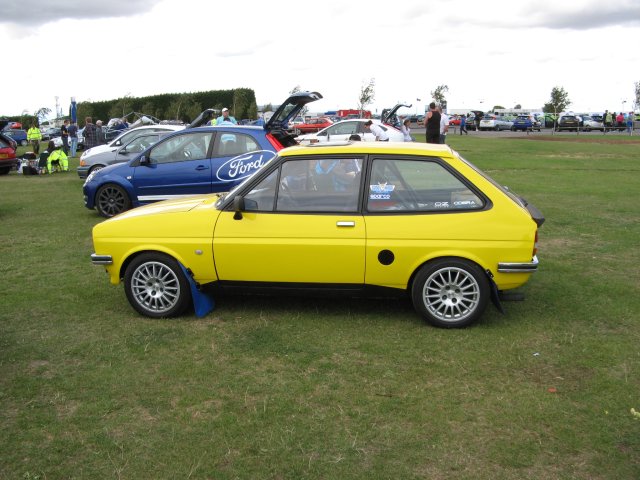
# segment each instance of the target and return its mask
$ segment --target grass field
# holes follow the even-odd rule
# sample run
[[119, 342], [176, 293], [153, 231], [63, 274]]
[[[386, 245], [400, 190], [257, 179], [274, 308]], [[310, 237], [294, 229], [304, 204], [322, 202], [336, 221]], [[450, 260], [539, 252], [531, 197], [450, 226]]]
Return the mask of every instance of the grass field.
[[450, 136], [449, 143], [475, 164], [540, 208], [548, 219], [540, 231], [540, 268], [523, 290], [526, 301], [506, 303], [504, 316], [490, 306], [478, 325], [464, 330], [439, 330], [422, 323], [407, 300], [330, 300], [256, 297], [217, 299], [217, 308], [205, 318], [189, 316], [176, 320], [152, 320], [138, 316], [127, 303], [122, 288], [111, 286], [103, 270], [90, 265], [91, 227], [102, 220], [83, 206], [80, 180], [74, 172], [30, 178], [13, 173], [0, 177], [0, 478], [5, 479], [552, 479], [640, 479], [640, 421], [630, 410], [640, 410], [640, 143], [631, 138], [588, 137], [557, 139], [498, 139]]

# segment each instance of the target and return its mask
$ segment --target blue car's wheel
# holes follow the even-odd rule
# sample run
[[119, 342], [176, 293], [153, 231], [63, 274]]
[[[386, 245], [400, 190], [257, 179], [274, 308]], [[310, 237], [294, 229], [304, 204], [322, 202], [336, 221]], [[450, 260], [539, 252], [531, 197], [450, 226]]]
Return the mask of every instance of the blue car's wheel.
[[96, 195], [96, 207], [99, 214], [105, 217], [110, 218], [131, 208], [131, 201], [126, 191], [118, 185], [114, 184], [106, 184], [99, 188]]

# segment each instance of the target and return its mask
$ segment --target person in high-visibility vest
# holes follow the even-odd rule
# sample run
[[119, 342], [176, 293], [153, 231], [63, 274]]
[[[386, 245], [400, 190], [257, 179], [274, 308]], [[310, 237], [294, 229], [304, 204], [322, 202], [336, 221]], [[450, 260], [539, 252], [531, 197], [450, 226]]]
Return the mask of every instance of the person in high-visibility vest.
[[40, 142], [42, 138], [42, 135], [39, 128], [32, 124], [30, 128], [28, 129], [27, 134], [27, 140], [31, 143], [34, 153], [37, 154], [39, 153]]
[[60, 171], [64, 172], [68, 171], [68, 158], [61, 146], [51, 152], [47, 160], [48, 164], [47, 166], [49, 174], [53, 173], [52, 172], [52, 165], [58, 165], [60, 170]]

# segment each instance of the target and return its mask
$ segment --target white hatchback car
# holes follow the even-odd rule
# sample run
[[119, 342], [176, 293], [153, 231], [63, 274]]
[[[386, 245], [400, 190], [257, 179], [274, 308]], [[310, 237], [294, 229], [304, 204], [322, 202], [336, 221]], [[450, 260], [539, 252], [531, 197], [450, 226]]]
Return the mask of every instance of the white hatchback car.
[[[351, 119], [341, 121], [323, 129], [316, 133], [310, 134], [300, 135], [296, 138], [300, 144], [323, 143], [331, 141], [347, 141], [351, 135], [356, 134], [360, 136], [362, 141], [375, 141], [375, 136], [364, 126], [368, 119]], [[402, 132], [394, 127], [384, 124], [379, 120], [372, 120], [373, 123], [379, 125], [389, 136], [389, 141], [394, 142], [402, 142], [404, 139]]]

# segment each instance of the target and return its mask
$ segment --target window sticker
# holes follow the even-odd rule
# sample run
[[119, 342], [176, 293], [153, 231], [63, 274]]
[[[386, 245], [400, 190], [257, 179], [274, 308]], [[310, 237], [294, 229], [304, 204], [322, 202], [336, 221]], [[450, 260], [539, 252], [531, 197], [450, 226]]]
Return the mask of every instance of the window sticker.
[[370, 185], [370, 191], [369, 200], [389, 200], [391, 197], [391, 193], [395, 190], [395, 185], [391, 185], [386, 182], [385, 183], [381, 183]]

